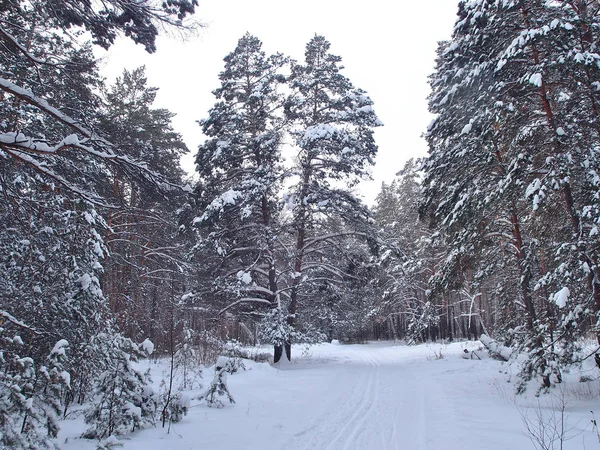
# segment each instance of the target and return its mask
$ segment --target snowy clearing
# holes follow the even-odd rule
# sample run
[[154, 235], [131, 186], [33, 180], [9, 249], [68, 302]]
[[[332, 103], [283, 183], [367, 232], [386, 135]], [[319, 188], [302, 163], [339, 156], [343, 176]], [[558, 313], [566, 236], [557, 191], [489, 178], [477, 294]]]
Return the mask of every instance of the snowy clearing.
[[[566, 401], [566, 439], [563, 449], [600, 448], [598, 436], [592, 425], [593, 411], [600, 413], [599, 381], [578, 382], [580, 374], [568, 374], [564, 384], [536, 400], [533, 385], [527, 395], [515, 398], [511, 376], [516, 375], [516, 368], [489, 358], [481, 351], [482, 360], [461, 359], [464, 348], [471, 350], [480, 347], [478, 342], [448, 344], [428, 344], [408, 347], [391, 343], [371, 343], [363, 345], [345, 345], [325, 344], [313, 347], [302, 355], [302, 347], [295, 348], [296, 360], [278, 368], [246, 361], [247, 370], [229, 377], [227, 384], [237, 403], [213, 410], [193, 400], [189, 414], [179, 423], [172, 425], [170, 434], [163, 428], [146, 429], [121, 439], [126, 450], [179, 449], [349, 449], [464, 450], [525, 449], [535, 448], [525, 430], [521, 414], [529, 414], [531, 427], [537, 427], [539, 412], [547, 430], [560, 419], [561, 397]], [[84, 430], [81, 418], [62, 422], [61, 442], [69, 441], [62, 447], [67, 450], [95, 448], [95, 442], [76, 438]], [[160, 365], [150, 363], [155, 383], [160, 382]], [[204, 372], [204, 386], [211, 382], [212, 368]], [[594, 368], [588, 367], [590, 376], [594, 376]]]

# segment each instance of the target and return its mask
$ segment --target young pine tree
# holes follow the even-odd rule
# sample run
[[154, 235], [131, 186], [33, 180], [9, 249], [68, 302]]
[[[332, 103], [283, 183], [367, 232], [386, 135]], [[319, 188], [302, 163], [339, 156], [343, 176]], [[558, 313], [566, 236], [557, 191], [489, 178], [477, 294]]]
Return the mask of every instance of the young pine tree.
[[94, 388], [94, 394], [90, 405], [85, 414], [85, 420], [89, 427], [84, 435], [85, 438], [102, 440], [113, 435], [125, 434], [153, 423], [157, 405], [155, 395], [149, 383], [148, 375], [142, 373], [133, 366], [139, 356], [145, 355], [145, 349], [143, 345], [139, 346], [119, 334], [98, 337], [98, 343], [106, 354], [106, 359], [107, 366], [97, 379]]

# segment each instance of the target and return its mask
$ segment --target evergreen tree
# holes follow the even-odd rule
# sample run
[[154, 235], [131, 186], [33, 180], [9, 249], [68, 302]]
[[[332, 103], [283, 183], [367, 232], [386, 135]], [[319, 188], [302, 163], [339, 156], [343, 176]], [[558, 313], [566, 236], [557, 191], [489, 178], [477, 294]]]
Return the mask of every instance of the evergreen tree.
[[[135, 41], [144, 44], [149, 51], [153, 51], [158, 22], [176, 24], [172, 17], [182, 18], [193, 11], [194, 1], [185, 0], [165, 3], [162, 8], [152, 7], [145, 2], [134, 5], [115, 0], [105, 3], [103, 10], [96, 10], [90, 3], [78, 8], [78, 2], [11, 1], [1, 10], [2, 25], [0, 36], [3, 42], [0, 85], [2, 108], [5, 113], [0, 124], [0, 141], [2, 156], [12, 162], [22, 164], [59, 186], [95, 204], [105, 203], [91, 182], [101, 177], [106, 165], [117, 167], [129, 176], [156, 181], [162, 179], [144, 166], [120, 155], [113, 144], [99, 136], [95, 129], [95, 123], [88, 112], [96, 110], [89, 102], [94, 64], [90, 46], [76, 47], [65, 36], [64, 31], [72, 26], [81, 26], [95, 36], [96, 42], [108, 47], [114, 40], [118, 32], [123, 31]], [[22, 36], [26, 39], [22, 42], [14, 36]]]
[[196, 159], [196, 167], [200, 178], [196, 189], [197, 201], [201, 214], [193, 220], [198, 230], [198, 250], [207, 249], [212, 251], [215, 265], [214, 284], [206, 287], [218, 296], [224, 296], [227, 302], [222, 304], [220, 314], [239, 304], [247, 310], [252, 304], [270, 308], [279, 308], [281, 291], [278, 285], [281, 269], [277, 267], [280, 204], [279, 191], [283, 173], [281, 150], [283, 125], [279, 112], [283, 103], [279, 87], [285, 80], [281, 72], [287, 61], [281, 54], [267, 56], [261, 48], [262, 44], [256, 37], [246, 34], [239, 41], [235, 50], [225, 58], [225, 69], [219, 76], [222, 86], [213, 92], [218, 100], [209, 113], [209, 118], [201, 122], [204, 132], [209, 138], [199, 149]]
[[220, 356], [217, 361], [215, 367], [215, 375], [207, 391], [199, 397], [200, 401], [205, 399], [207, 406], [220, 408], [224, 407], [224, 403], [222, 402], [221, 397], [226, 397], [230, 403], [236, 403], [229, 390], [227, 384], [227, 377], [228, 373], [232, 373], [229, 364], [230, 360], [226, 357]]
[[[480, 280], [500, 271], [505, 281], [518, 288], [520, 302], [511, 305], [515, 310], [523, 304], [524, 322], [513, 328], [507, 326], [527, 348], [541, 348], [539, 310], [533, 290], [533, 281], [536, 274], [536, 241], [533, 237], [523, 191], [528, 179], [528, 162], [534, 155], [522, 152], [511, 140], [523, 138], [523, 132], [515, 128], [521, 123], [522, 105], [508, 99], [506, 95], [519, 89], [510, 73], [510, 86], [502, 73], [509, 73], [502, 55], [505, 43], [518, 36], [521, 11], [515, 3], [501, 5], [495, 2], [461, 2], [453, 39], [440, 49], [437, 72], [432, 78], [431, 112], [440, 114], [429, 130], [430, 157], [425, 164], [425, 202], [422, 212], [430, 214], [431, 222], [444, 230], [442, 237], [447, 248], [446, 262], [432, 282], [437, 289], [457, 288], [465, 281]], [[511, 255], [515, 270], [505, 270], [505, 254]], [[469, 167], [463, 165], [467, 158]]]
[[[351, 190], [360, 180], [368, 176], [368, 170], [373, 163], [377, 148], [373, 138], [373, 127], [381, 125], [374, 112], [371, 100], [363, 90], [354, 87], [348, 78], [342, 74], [341, 57], [329, 53], [330, 44], [323, 36], [315, 36], [306, 46], [304, 64], [293, 64], [289, 84], [291, 92], [286, 102], [286, 117], [292, 122], [291, 133], [295, 141], [297, 153], [293, 173], [297, 181], [288, 195], [288, 206], [293, 217], [290, 227], [294, 242], [294, 255], [291, 267], [292, 275], [288, 321], [293, 327], [298, 309], [300, 292], [305, 280], [310, 279], [311, 270], [325, 270], [332, 278], [340, 278], [344, 271], [335, 265], [319, 264], [320, 256], [325, 253], [324, 248], [332, 245], [339, 237], [363, 234], [370, 219], [368, 211]], [[332, 218], [351, 224], [348, 230], [318, 235], [315, 231], [322, 229], [319, 223]], [[289, 359], [291, 348], [287, 341], [285, 350]]]
[[[0, 430], [0, 444], [6, 448], [38, 449], [43, 448], [56, 448], [55, 441], [59, 429], [58, 420], [63, 411], [64, 390], [70, 388], [70, 375], [65, 369], [67, 341], [59, 340], [43, 363], [36, 367], [36, 361], [29, 357], [20, 357], [19, 352], [24, 343], [19, 334], [10, 338], [6, 336], [6, 328], [1, 328], [0, 335], [2, 342], [1, 358], [4, 366], [0, 378], [0, 422], [3, 426]], [[22, 324], [18, 323], [9, 316], [3, 316], [12, 324], [24, 328]]]
[[[176, 207], [183, 199], [172, 193], [166, 197], [142, 184], [134, 182], [116, 167], [103, 187], [107, 196], [120, 205], [119, 211], [108, 211], [107, 220], [109, 228], [106, 234], [106, 241], [111, 257], [105, 266], [103, 289], [121, 328], [132, 338], [139, 339], [149, 336], [160, 346], [164, 345], [163, 339], [169, 324], [162, 321], [159, 313], [161, 300], [170, 296], [171, 280], [174, 271], [187, 271], [184, 261], [184, 246], [178, 234]], [[171, 122], [174, 114], [165, 109], [153, 108], [157, 89], [147, 85], [146, 70], [142, 67], [130, 72], [126, 70], [104, 94], [104, 107], [100, 122], [101, 128], [128, 158], [145, 162], [149, 169], [176, 184], [183, 184], [183, 173], [178, 160], [187, 150], [180, 135], [173, 130]]]
[[438, 262], [436, 257], [438, 253], [431, 245], [430, 233], [419, 219], [418, 208], [421, 192], [421, 186], [418, 170], [418, 163], [411, 158], [390, 184], [383, 184], [374, 206], [375, 222], [383, 244], [379, 254], [379, 270], [376, 276], [377, 290], [380, 296], [373, 313], [383, 333], [394, 339], [408, 337], [410, 341], [416, 342], [429, 337], [435, 339], [440, 331], [440, 337], [446, 337], [440, 319], [448, 311], [441, 305], [433, 303], [427, 297], [427, 293], [430, 289], [429, 278], [433, 273]]
[[139, 356], [147, 356], [147, 349], [143, 346], [138, 346], [129, 339], [117, 334], [111, 336], [107, 335], [98, 337], [103, 350], [107, 353], [105, 359], [107, 366], [97, 379], [94, 388], [94, 397], [85, 415], [85, 420], [89, 427], [84, 436], [85, 438], [102, 440], [113, 435], [125, 434], [153, 423], [157, 406], [155, 395], [149, 383], [149, 377], [133, 367], [132, 363], [136, 362]]
[[191, 328], [183, 327], [181, 342], [178, 344], [174, 354], [174, 370], [177, 375], [177, 379], [179, 383], [178, 390], [188, 390], [197, 387], [201, 387], [200, 379], [202, 378], [202, 368], [199, 364], [198, 357], [193, 346], [193, 341], [194, 333]]
[[[12, 448], [38, 448], [52, 444], [51, 439], [58, 432], [54, 416], [77, 395], [81, 401], [103, 361], [91, 344], [100, 331], [113, 332], [100, 282], [105, 258], [108, 254], [103, 238], [107, 225], [101, 209], [112, 201], [106, 196], [105, 181], [112, 171], [118, 171], [125, 177], [158, 187], [157, 181], [169, 186], [170, 181], [120, 153], [116, 146], [98, 134], [98, 97], [95, 93], [101, 84], [90, 44], [78, 40], [87, 29], [99, 44], [107, 48], [121, 31], [152, 52], [159, 23], [172, 23], [193, 12], [194, 1], [170, 1], [156, 8], [144, 2], [133, 4], [116, 0], [105, 2], [101, 11], [90, 2], [26, 1], [3, 1], [0, 10], [0, 200], [0, 250], [0, 310], [3, 320], [0, 343], [2, 383], [12, 383], [2, 401], [2, 438]], [[69, 359], [62, 362], [52, 351], [56, 342], [69, 341]], [[39, 441], [41, 427], [37, 418], [45, 417], [46, 439]], [[59, 388], [60, 380], [65, 381], [69, 373], [71, 389]], [[51, 365], [46, 359], [48, 354], [54, 354]], [[39, 413], [30, 409], [40, 404]]]
[[[598, 309], [597, 265], [595, 223], [595, 156], [590, 151], [597, 143], [596, 93], [592, 87], [597, 75], [590, 49], [593, 44], [593, 20], [584, 2], [548, 2], [523, 0], [514, 2], [466, 1], [460, 3], [459, 15], [452, 40], [441, 47], [436, 74], [432, 78], [431, 111], [439, 115], [429, 130], [430, 157], [425, 165], [425, 202], [422, 210], [443, 232], [440, 236], [448, 245], [446, 264], [433, 281], [442, 291], [453, 288], [451, 281], [498, 279], [505, 296], [517, 291], [521, 302], [513, 303], [504, 323], [505, 339], [530, 354], [521, 374], [525, 380], [539, 374], [544, 388], [550, 387], [552, 373], [560, 380], [560, 365], [573, 361], [577, 350], [575, 336], [588, 328], [585, 324]], [[511, 255], [513, 264], [506, 264], [505, 254]], [[525, 321], [518, 319], [522, 303]], [[465, 157], [470, 163], [467, 171], [464, 165]]]

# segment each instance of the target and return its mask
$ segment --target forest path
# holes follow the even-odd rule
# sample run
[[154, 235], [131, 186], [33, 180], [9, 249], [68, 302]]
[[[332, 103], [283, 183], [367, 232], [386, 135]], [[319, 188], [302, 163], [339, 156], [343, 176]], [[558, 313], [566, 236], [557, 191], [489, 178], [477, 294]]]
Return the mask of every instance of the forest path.
[[[476, 343], [433, 344], [407, 347], [388, 343], [371, 343], [362, 345], [340, 345], [328, 344], [312, 347], [307, 355], [300, 347], [294, 349], [293, 362], [276, 367], [246, 361], [246, 371], [228, 377], [229, 388], [237, 403], [220, 409], [210, 408], [195, 401], [183, 421], [173, 425], [170, 432], [158, 426], [124, 437], [124, 450], [253, 450], [353, 450], [523, 450], [534, 448], [523, 430], [523, 423], [513, 395], [515, 385], [509, 382], [511, 368], [491, 359], [467, 360], [461, 358], [464, 348], [476, 348]], [[82, 430], [77, 431], [75, 420], [62, 436], [73, 436], [64, 450], [94, 449], [92, 442], [74, 439]], [[597, 438], [587, 431], [565, 445], [564, 449], [597, 448]], [[580, 406], [573, 423], [577, 430], [589, 427], [590, 405]], [[156, 384], [160, 381], [160, 365], [150, 367]], [[519, 403], [538, 401], [531, 395], [515, 400]], [[211, 380], [212, 370], [204, 370], [204, 386]], [[188, 393], [192, 398], [202, 391]]]
[[[321, 386], [327, 386], [326, 392], [308, 417], [303, 420], [304, 428], [284, 444], [282, 448], [339, 450], [362, 449], [412, 449], [416, 450], [454, 448], [455, 443], [448, 442], [448, 435], [468, 434], [469, 424], [464, 422], [456, 411], [452, 389], [444, 389], [447, 383], [441, 383], [438, 377], [443, 377], [447, 368], [442, 359], [432, 351], [430, 355], [423, 354], [423, 348], [417, 353], [412, 353], [408, 347], [401, 353], [389, 345], [370, 344], [342, 347], [334, 360], [326, 363], [329, 367], [321, 379]], [[311, 370], [308, 359], [306, 364], [291, 365], [281, 370]], [[465, 370], [471, 370], [470, 364]]]

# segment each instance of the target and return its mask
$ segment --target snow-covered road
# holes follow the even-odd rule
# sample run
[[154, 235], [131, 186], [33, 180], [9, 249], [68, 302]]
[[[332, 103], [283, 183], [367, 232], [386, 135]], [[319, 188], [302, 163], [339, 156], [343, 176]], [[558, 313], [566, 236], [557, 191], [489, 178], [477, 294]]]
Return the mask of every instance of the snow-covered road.
[[[372, 344], [367, 346], [347, 346], [339, 349], [335, 363], [330, 361], [322, 371], [321, 388], [327, 386], [311, 417], [298, 417], [297, 427], [302, 428], [278, 448], [317, 449], [335, 450], [340, 449], [507, 449], [515, 446], [498, 437], [502, 429], [511, 428], [519, 441], [520, 417], [512, 404], [501, 400], [506, 409], [500, 424], [497, 409], [492, 415], [485, 405], [485, 397], [493, 396], [494, 387], [484, 381], [481, 387], [473, 371], [481, 366], [481, 362], [460, 360], [460, 347], [455, 348], [451, 356], [438, 346], [406, 348], [392, 347], [388, 344]], [[310, 366], [297, 365], [299, 371], [311, 371]], [[482, 390], [488, 394], [479, 400], [476, 393]]]
[[[511, 369], [494, 360], [464, 360], [460, 356], [464, 348], [476, 348], [476, 343], [459, 343], [446, 346], [436, 344], [408, 347], [385, 343], [373, 343], [365, 345], [324, 345], [311, 348], [310, 355], [301, 356], [301, 349], [297, 349], [294, 363], [275, 368], [265, 364], [251, 364], [248, 371], [229, 377], [229, 386], [237, 404], [220, 409], [210, 409], [203, 405], [194, 406], [183, 422], [174, 425], [169, 435], [161, 427], [135, 433], [125, 444], [125, 450], [208, 449], [212, 450], [255, 449], [314, 449], [471, 450], [530, 449], [534, 448], [524, 430], [520, 411], [525, 411], [533, 396], [514, 398], [514, 383], [508, 383]], [[590, 429], [590, 404], [574, 402], [568, 427], [574, 427], [570, 435], [587, 430], [565, 443], [564, 449], [599, 448], [598, 439]], [[71, 442], [65, 449], [95, 448], [79, 440]]]

